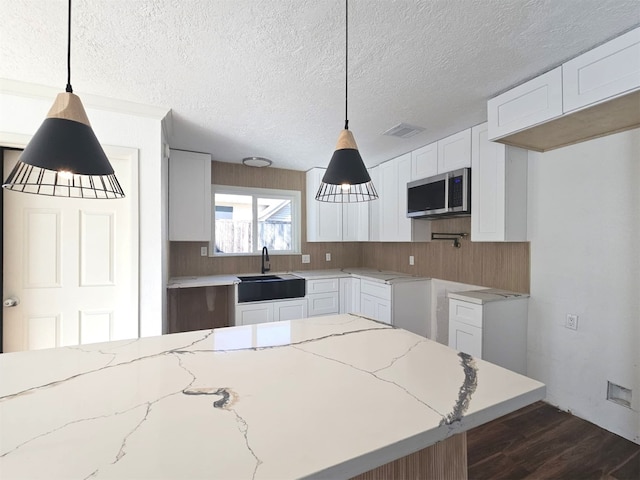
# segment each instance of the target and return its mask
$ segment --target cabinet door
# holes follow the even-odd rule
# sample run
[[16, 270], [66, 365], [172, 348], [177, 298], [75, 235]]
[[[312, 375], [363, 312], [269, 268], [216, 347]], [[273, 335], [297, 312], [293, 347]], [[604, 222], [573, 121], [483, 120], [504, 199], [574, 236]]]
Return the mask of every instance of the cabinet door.
[[369, 173], [375, 188], [379, 196], [379, 199], [369, 202], [369, 241], [380, 241], [381, 206], [385, 199], [380, 180], [380, 167], [377, 166], [369, 169]]
[[171, 149], [169, 163], [169, 241], [210, 241], [211, 237], [211, 155]]
[[395, 159], [385, 162], [380, 165], [380, 183], [382, 192], [380, 206], [381, 219], [380, 228], [380, 241], [397, 241], [398, 235], [398, 177]]
[[361, 293], [361, 313], [366, 317], [376, 320], [378, 320], [378, 316], [377, 307], [376, 297], [370, 295], [365, 293]]
[[478, 327], [473, 326], [457, 321], [450, 321], [449, 330], [449, 345], [450, 347], [478, 358], [482, 358], [482, 329]]
[[527, 241], [527, 172], [528, 154], [526, 150], [488, 141], [488, 125], [485, 123], [472, 128], [472, 189], [471, 241]]
[[308, 307], [308, 317], [336, 314], [339, 313], [340, 306], [339, 305], [339, 292], [328, 292], [330, 293], [307, 295]]
[[438, 149], [437, 142], [425, 146], [413, 151], [411, 154], [412, 165], [411, 180], [417, 180], [436, 175], [438, 172]]
[[411, 181], [411, 154], [406, 154], [397, 158], [398, 184], [397, 183], [398, 192], [397, 196], [398, 200], [396, 215], [398, 220], [397, 241], [412, 241], [411, 235], [412, 231], [411, 218], [407, 217], [407, 183]]
[[472, 160], [471, 193], [472, 197], [471, 236], [472, 241], [504, 241], [505, 201], [505, 145], [488, 141], [488, 124], [484, 124], [472, 128]]
[[467, 129], [438, 141], [438, 174], [458, 169], [471, 166], [471, 130]]
[[346, 313], [353, 313], [352, 281], [356, 279], [351, 277], [349, 278], [340, 278], [339, 281], [340, 292], [339, 297], [339, 311], [341, 314]]
[[305, 318], [307, 317], [307, 299], [298, 299], [300, 300], [282, 301], [273, 302], [273, 320], [278, 321], [295, 320]]
[[236, 313], [236, 325], [248, 325], [269, 322], [273, 321], [273, 307], [271, 303], [262, 303], [258, 304], [236, 305], [235, 309]]
[[314, 198], [320, 185], [325, 169], [319, 168], [315, 168], [308, 171], [306, 177], [307, 201], [307, 241], [312, 242], [335, 241], [342, 241], [342, 203], [319, 202]]
[[569, 61], [562, 65], [563, 99], [563, 109], [566, 113], [603, 100], [640, 88], [640, 27], [629, 32], [583, 54]]
[[388, 300], [380, 299], [376, 299], [375, 305], [376, 311], [376, 319], [380, 321], [388, 324], [392, 324], [391, 305]]
[[369, 240], [369, 206], [371, 202], [358, 202], [356, 203], [344, 203], [342, 206], [342, 241], [365, 241]]
[[537, 77], [502, 94], [489, 100], [487, 106], [488, 122], [489, 126], [488, 133], [491, 141], [505, 136], [509, 134], [547, 121], [563, 114], [562, 95], [562, 66], [557, 68]]

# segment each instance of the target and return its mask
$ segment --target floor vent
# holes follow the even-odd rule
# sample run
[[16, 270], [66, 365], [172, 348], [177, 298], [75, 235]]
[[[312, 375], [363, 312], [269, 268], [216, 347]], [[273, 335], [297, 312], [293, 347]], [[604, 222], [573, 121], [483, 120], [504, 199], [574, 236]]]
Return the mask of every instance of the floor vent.
[[409, 138], [419, 133], [423, 132], [426, 129], [421, 127], [410, 125], [405, 123], [401, 123], [384, 132], [383, 131], [383, 135], [392, 136], [402, 138]]
[[632, 390], [618, 385], [608, 381], [607, 392], [607, 399], [611, 401], [631, 409]]

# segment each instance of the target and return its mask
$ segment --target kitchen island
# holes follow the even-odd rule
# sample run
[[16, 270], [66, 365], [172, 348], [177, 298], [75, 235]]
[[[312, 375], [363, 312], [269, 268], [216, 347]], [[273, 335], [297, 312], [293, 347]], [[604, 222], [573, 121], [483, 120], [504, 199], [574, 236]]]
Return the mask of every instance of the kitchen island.
[[233, 479], [350, 478], [370, 471], [360, 478], [391, 478], [400, 462], [413, 461], [410, 468], [436, 470], [452, 479], [466, 477], [466, 431], [545, 397], [545, 385], [400, 329], [353, 315], [336, 315], [282, 322], [191, 332], [142, 339], [0, 355], [0, 477], [5, 478], [94, 478]]

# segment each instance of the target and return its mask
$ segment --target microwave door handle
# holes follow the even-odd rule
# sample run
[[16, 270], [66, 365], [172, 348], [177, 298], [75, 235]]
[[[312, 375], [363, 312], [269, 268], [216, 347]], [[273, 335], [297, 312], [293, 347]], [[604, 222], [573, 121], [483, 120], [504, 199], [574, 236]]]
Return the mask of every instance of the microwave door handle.
[[449, 211], [449, 173], [446, 173], [444, 178], [445, 184], [445, 203], [444, 205], [445, 211]]

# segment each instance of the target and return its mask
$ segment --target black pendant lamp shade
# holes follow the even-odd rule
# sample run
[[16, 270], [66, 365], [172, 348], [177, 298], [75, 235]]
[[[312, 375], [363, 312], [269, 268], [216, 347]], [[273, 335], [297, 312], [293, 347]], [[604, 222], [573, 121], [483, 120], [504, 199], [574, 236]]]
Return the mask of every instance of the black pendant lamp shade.
[[317, 201], [344, 203], [369, 201], [379, 198], [361, 157], [351, 131], [344, 129], [340, 134], [336, 148], [325, 173], [316, 196]]
[[[124, 193], [114, 173], [113, 169], [93, 131], [79, 97], [73, 94], [69, 77], [66, 92], [58, 94], [46, 118], [20, 156], [18, 162], [9, 175], [2, 187], [8, 190], [51, 196], [104, 199], [124, 197]], [[69, 31], [70, 27], [71, 0], [69, 0]]]
[[335, 151], [331, 159], [315, 198], [319, 201], [340, 203], [363, 202], [377, 199], [378, 195], [359, 153], [358, 148], [352, 133], [348, 128], [348, 0], [345, 0], [345, 28], [346, 32], [345, 39], [346, 54], [345, 59], [345, 126], [339, 136]]

